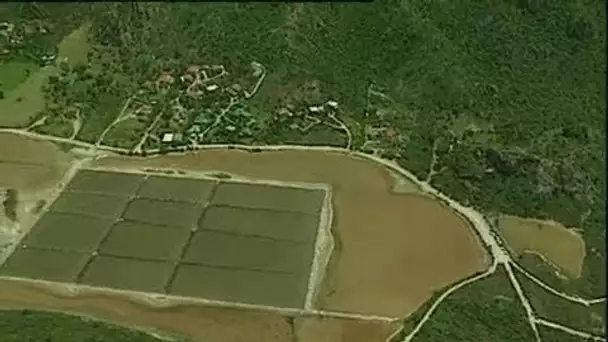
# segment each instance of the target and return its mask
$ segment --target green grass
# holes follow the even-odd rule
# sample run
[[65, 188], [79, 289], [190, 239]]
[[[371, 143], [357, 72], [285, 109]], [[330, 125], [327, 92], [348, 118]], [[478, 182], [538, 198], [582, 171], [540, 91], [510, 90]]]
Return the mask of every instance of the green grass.
[[516, 275], [523, 289], [528, 296], [532, 306], [539, 316], [553, 322], [560, 323], [566, 326], [592, 334], [596, 335], [600, 335], [604, 334], [605, 326], [605, 319], [604, 314], [605, 308], [605, 304], [596, 305], [591, 307], [587, 307], [583, 305], [567, 301], [548, 292], [531, 281], [519, 272]]
[[126, 328], [108, 324], [97, 321], [64, 314], [52, 313], [26, 310], [22, 311], [0, 311], [0, 336], [2, 336], [2, 342], [97, 342], [101, 341], [108, 342], [159, 342], [160, 340], [144, 333]]
[[90, 24], [86, 23], [69, 34], [58, 44], [58, 60], [61, 61], [65, 58], [70, 65], [73, 66], [87, 62], [87, 55], [91, 49], [88, 39], [88, 35], [90, 27]]
[[568, 342], [590, 342], [594, 340], [584, 338], [554, 329], [543, 326], [539, 326], [539, 331], [542, 341], [546, 341], [553, 342], [551, 341]]
[[41, 88], [47, 83], [48, 77], [56, 73], [56, 68], [53, 66], [46, 66], [31, 74], [26, 80], [22, 82], [11, 91], [6, 94], [4, 99], [0, 100], [0, 126], [11, 127], [22, 127], [28, 125], [45, 107], [45, 99]]
[[499, 268], [495, 274], [480, 281], [471, 284], [450, 295], [437, 309], [414, 338], [413, 342], [450, 341], [482, 341], [505, 342], [530, 342], [534, 341], [533, 333], [527, 321], [525, 312], [503, 269]]
[[97, 104], [86, 117], [84, 121], [83, 125], [76, 139], [91, 143], [96, 143], [96, 142], [103, 132], [114, 120], [118, 115], [125, 101], [124, 97], [116, 94], [106, 93], [101, 95]]
[[134, 118], [129, 118], [113, 126], [104, 137], [102, 143], [106, 145], [130, 149], [134, 148], [139, 142], [145, 131], [149, 125], [149, 123], [142, 123]]
[[0, 64], [0, 91], [4, 93], [5, 95], [9, 93], [28, 78], [29, 73], [33, 73], [40, 69], [38, 65], [32, 62], [26, 61], [11, 61], [6, 63]]

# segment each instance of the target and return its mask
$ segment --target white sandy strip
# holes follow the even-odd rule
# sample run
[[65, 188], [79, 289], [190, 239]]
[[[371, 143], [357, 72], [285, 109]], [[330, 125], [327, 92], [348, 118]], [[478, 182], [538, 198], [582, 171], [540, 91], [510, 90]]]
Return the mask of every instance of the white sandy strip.
[[311, 311], [315, 305], [315, 302], [327, 269], [334, 246], [334, 242], [331, 230], [333, 222], [333, 200], [332, 202], [333, 193], [330, 186], [326, 190], [322, 209], [319, 221], [319, 225], [316, 236], [315, 249], [311, 270], [307, 286], [307, 291], [304, 308]]

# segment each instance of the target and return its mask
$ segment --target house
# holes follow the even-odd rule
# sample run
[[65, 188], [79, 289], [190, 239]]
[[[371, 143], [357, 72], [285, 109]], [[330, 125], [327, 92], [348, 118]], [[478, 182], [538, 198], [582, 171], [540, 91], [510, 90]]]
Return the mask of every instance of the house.
[[218, 89], [220, 87], [216, 84], [211, 84], [213, 85], [209, 85], [205, 87], [206, 90], [210, 92], [212, 92]]
[[162, 136], [161, 141], [164, 143], [169, 143], [173, 141], [174, 139], [174, 134], [172, 133], [164, 133]]
[[338, 107], [338, 102], [331, 100], [329, 102], [328, 100], [326, 104], [330, 107], [334, 109], [337, 109]]
[[323, 106], [310, 106], [309, 109], [310, 112], [313, 113], [319, 113], [324, 111], [324, 110]]

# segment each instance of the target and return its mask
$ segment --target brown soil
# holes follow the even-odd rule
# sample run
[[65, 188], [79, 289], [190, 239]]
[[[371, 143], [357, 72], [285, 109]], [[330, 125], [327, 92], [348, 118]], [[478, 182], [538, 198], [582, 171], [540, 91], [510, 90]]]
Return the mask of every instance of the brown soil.
[[453, 212], [432, 199], [420, 196], [400, 195], [391, 192], [394, 180], [386, 169], [376, 164], [335, 153], [307, 152], [275, 152], [253, 153], [234, 151], [204, 151], [196, 153], [148, 158], [113, 157], [96, 161], [99, 165], [119, 167], [160, 167], [227, 172], [253, 178], [298, 182], [331, 183], [334, 191], [334, 230], [337, 241], [329, 272], [320, 295], [320, 304], [324, 309], [394, 316], [403, 316], [412, 312], [430, 298], [435, 291], [483, 269], [486, 259], [484, 250], [466, 222]]
[[67, 154], [61, 151], [58, 147], [51, 143], [27, 138], [22, 136], [12, 134], [0, 133], [0, 188], [14, 188], [22, 191], [26, 191], [42, 189], [55, 185], [61, 178], [69, 166], [70, 158]]
[[568, 277], [576, 279], [581, 276], [585, 254], [585, 243], [582, 237], [572, 230], [567, 228], [556, 222], [522, 218], [506, 215], [502, 215], [499, 220], [499, 228], [507, 243], [512, 252], [517, 256], [527, 253], [537, 253], [544, 257], [549, 262], [564, 272]]
[[385, 342], [397, 328], [396, 324], [392, 324], [387, 322], [349, 320], [329, 318], [318, 318], [311, 317], [307, 318], [296, 318], [294, 323], [298, 339], [297, 342]]
[[119, 324], [158, 329], [164, 331], [191, 337], [194, 341], [209, 342], [291, 342], [291, 328], [284, 317], [274, 314], [232, 309], [214, 308], [186, 305], [168, 308], [154, 308], [131, 301], [126, 297], [111, 295], [99, 294], [73, 297], [56, 294], [40, 286], [19, 284], [8, 281], [0, 281], [0, 306], [4, 309], [33, 309], [53, 311], [59, 311], [92, 316], [105, 319]]

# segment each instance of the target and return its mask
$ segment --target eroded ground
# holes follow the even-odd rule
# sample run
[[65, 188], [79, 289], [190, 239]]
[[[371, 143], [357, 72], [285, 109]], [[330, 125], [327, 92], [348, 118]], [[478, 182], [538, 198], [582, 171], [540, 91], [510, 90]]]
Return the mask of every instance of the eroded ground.
[[162, 167], [226, 172], [254, 178], [299, 182], [328, 183], [333, 185], [336, 246], [319, 301], [322, 309], [392, 316], [403, 316], [412, 312], [432, 296], [433, 292], [449, 284], [483, 269], [486, 261], [486, 254], [475, 236], [464, 220], [437, 202], [425, 197], [393, 194], [390, 190], [393, 186], [390, 174], [383, 168], [372, 163], [335, 153], [307, 152], [275, 152], [253, 153], [234, 151], [202, 151], [194, 154], [157, 157], [145, 159], [115, 157], [97, 160], [95, 164], [107, 167]]

